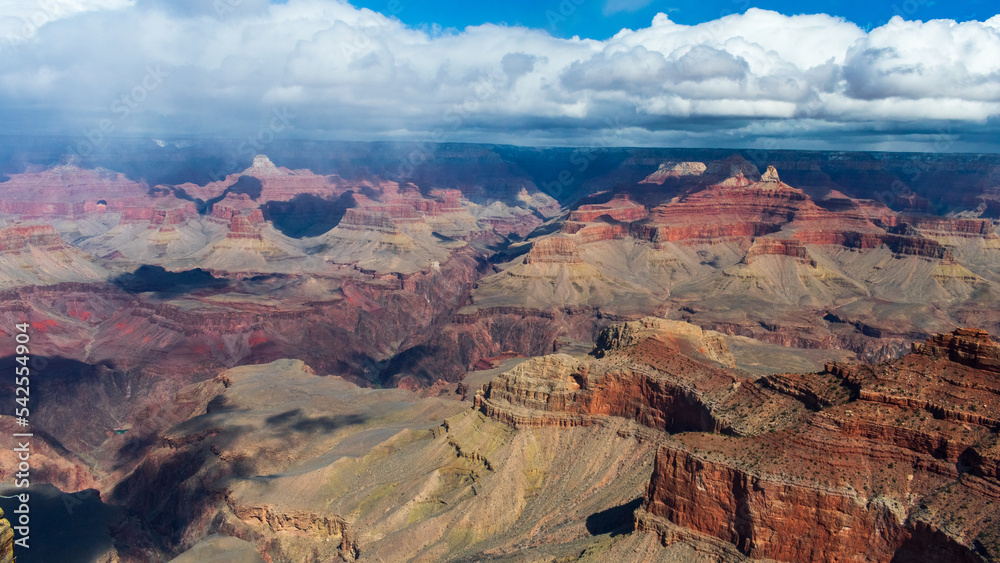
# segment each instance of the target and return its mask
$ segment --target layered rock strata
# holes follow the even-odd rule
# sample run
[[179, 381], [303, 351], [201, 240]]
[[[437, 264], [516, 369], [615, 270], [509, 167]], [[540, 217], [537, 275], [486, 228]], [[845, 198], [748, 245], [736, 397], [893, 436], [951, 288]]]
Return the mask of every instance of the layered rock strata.
[[640, 530], [654, 532], [668, 545], [694, 534], [720, 538], [751, 558], [785, 561], [978, 561], [999, 552], [1000, 496], [997, 467], [1000, 386], [994, 376], [997, 345], [982, 331], [963, 328], [913, 347], [916, 352], [880, 367], [830, 363], [824, 373], [776, 375], [750, 381], [713, 366], [702, 353], [700, 362], [683, 354], [676, 342], [698, 343], [698, 339], [671, 337], [671, 327], [659, 320], [606, 329], [594, 353], [602, 358], [584, 360], [557, 355], [522, 363], [485, 386], [476, 396], [477, 408], [492, 417], [517, 427], [594, 425], [619, 416], [671, 433], [660, 446], [637, 523]]

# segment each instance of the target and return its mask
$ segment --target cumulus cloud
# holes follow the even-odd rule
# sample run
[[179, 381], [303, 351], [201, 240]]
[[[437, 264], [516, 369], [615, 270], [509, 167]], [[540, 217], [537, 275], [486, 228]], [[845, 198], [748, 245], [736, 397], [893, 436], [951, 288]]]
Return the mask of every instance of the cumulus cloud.
[[0, 42], [9, 46], [31, 39], [39, 28], [47, 24], [85, 12], [124, 8], [132, 5], [134, 0], [0, 0]]
[[[893, 20], [868, 32], [852, 23], [823, 14], [791, 16], [755, 9], [693, 26], [677, 24], [661, 13], [646, 28], [622, 31], [606, 41], [555, 38], [543, 30], [488, 24], [458, 31], [430, 32], [408, 27], [395, 18], [335, 0], [291, 0], [281, 5], [259, 0], [94, 0], [18, 2], [0, 0], [0, 116], [11, 133], [198, 135], [240, 135], [258, 130], [276, 108], [296, 116], [282, 134], [292, 136], [361, 139], [391, 138], [556, 144], [749, 145], [776, 138], [781, 146], [801, 146], [801, 140], [841, 147], [861, 147], [866, 137], [882, 148], [889, 135], [911, 144], [947, 130], [953, 148], [983, 147], [995, 151], [1000, 130], [1000, 15], [983, 22]], [[963, 130], [976, 142], [963, 146]]]

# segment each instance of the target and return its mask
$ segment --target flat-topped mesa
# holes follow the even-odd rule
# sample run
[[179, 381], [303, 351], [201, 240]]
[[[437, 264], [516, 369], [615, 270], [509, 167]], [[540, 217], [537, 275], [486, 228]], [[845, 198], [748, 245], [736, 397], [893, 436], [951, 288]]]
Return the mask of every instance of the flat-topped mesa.
[[484, 386], [475, 397], [475, 406], [487, 415], [514, 426], [578, 426], [592, 424], [583, 402], [578, 400], [578, 392], [585, 383], [586, 366], [579, 361], [565, 354], [554, 354], [547, 356], [533, 358], [515, 367]]
[[73, 165], [59, 165], [44, 171], [13, 174], [8, 181], [3, 183], [4, 187], [2, 198], [5, 201], [14, 201], [48, 203], [81, 203], [98, 199], [107, 201], [149, 197], [146, 185], [128, 179], [124, 174], [103, 169], [82, 169]]
[[660, 185], [664, 184], [666, 180], [691, 176], [700, 176], [706, 172], [707, 168], [706, 164], [699, 162], [682, 162], [668, 161], [660, 164], [657, 170], [639, 182], [641, 184], [655, 184]]
[[397, 225], [411, 223], [419, 223], [423, 221], [422, 217], [413, 204], [392, 202], [387, 204], [367, 206], [363, 208], [365, 210], [384, 214], [392, 219]]
[[1000, 373], [1000, 345], [991, 339], [987, 331], [976, 328], [959, 328], [947, 334], [939, 334], [926, 340], [926, 343], [913, 343], [912, 348], [913, 353], [935, 358], [942, 358], [978, 369]]
[[658, 317], [645, 317], [638, 320], [610, 325], [601, 330], [595, 342], [595, 347], [591, 354], [600, 359], [610, 353], [620, 351], [641, 341], [653, 337], [668, 340], [680, 351], [689, 355], [698, 355], [717, 363], [730, 367], [735, 366], [735, 359], [731, 353], [721, 333], [703, 329], [698, 326], [686, 322], [663, 319]]
[[375, 201], [362, 194], [354, 194], [352, 197], [356, 206], [347, 209], [338, 227], [350, 230], [374, 230], [391, 233], [398, 232], [400, 227], [412, 224], [419, 224], [424, 222], [423, 215], [405, 198], [392, 196], [388, 202]]
[[435, 189], [430, 192], [430, 197], [426, 198], [418, 191], [411, 195], [406, 193], [407, 197], [392, 200], [392, 203], [402, 203], [412, 207], [420, 216], [435, 217], [451, 213], [460, 213], [464, 211], [462, 204], [460, 191], [452, 189]]
[[22, 226], [16, 226], [0, 229], [0, 253], [18, 254], [29, 250], [29, 246], [49, 250], [61, 248], [67, 246], [51, 225], [26, 225]]
[[[804, 192], [781, 182], [772, 168], [759, 182], [747, 176], [742, 169], [734, 164], [737, 172], [718, 183], [654, 208], [647, 219], [632, 224], [631, 230], [634, 237], [657, 243], [666, 242], [682, 242], [688, 244], [711, 241], [721, 241], [762, 236], [779, 231], [790, 225], [796, 230], [827, 230], [845, 226], [844, 219], [817, 206]], [[846, 227], [878, 229], [861, 217], [847, 221]]]
[[625, 195], [618, 195], [604, 204], [591, 204], [581, 205], [578, 209], [571, 211], [568, 221], [587, 222], [595, 221], [600, 217], [606, 215], [617, 221], [630, 222], [645, 218], [649, 214], [644, 206], [632, 201]]
[[17, 216], [23, 219], [79, 219], [90, 215], [120, 212], [131, 207], [160, 207], [162, 194], [149, 190], [145, 184], [130, 180], [122, 174], [102, 169], [89, 170], [70, 165], [61, 165], [47, 170], [13, 175], [4, 185], [0, 198], [0, 213]]
[[570, 238], [563, 236], [554, 236], [541, 239], [535, 241], [525, 259], [525, 264], [546, 263], [583, 263], [577, 244]]
[[348, 208], [337, 227], [343, 229], [357, 231], [376, 231], [386, 233], [398, 233], [400, 232], [396, 223], [390, 215], [384, 212], [375, 210], [369, 207], [363, 208]]
[[[740, 172], [707, 188], [654, 208], [648, 219], [629, 225], [632, 236], [659, 244], [666, 242], [692, 244], [753, 238], [780, 232], [786, 234], [775, 239], [795, 239], [800, 242], [772, 242], [762, 238], [757, 249], [752, 249], [747, 258], [762, 254], [783, 254], [803, 260], [807, 259], [801, 245], [836, 245], [863, 250], [886, 246], [895, 254], [917, 256], [941, 260], [948, 265], [954, 261], [954, 256], [943, 244], [893, 220], [891, 225], [885, 222], [886, 217], [874, 218], [858, 206], [845, 207], [839, 211], [830, 211], [819, 206], [803, 192], [782, 182], [774, 166], [770, 166], [757, 182]], [[927, 223], [938, 229], [952, 228], [973, 236], [987, 228], [978, 223], [948, 225], [947, 220]]]

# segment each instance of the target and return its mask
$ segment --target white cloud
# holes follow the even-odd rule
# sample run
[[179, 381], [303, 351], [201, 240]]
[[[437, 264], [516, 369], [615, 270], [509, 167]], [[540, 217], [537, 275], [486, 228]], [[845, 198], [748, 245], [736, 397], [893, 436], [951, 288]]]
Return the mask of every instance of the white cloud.
[[906, 22], [897, 16], [886, 25], [873, 31], [849, 49], [845, 67], [848, 95], [863, 99], [883, 99], [893, 97], [913, 99], [949, 98], [959, 100], [993, 102], [1000, 100], [1000, 34], [996, 28], [975, 22], [961, 23], [945, 20], [922, 22]]
[[985, 22], [908, 22], [898, 18], [868, 33], [848, 21], [822, 14], [791, 16], [755, 9], [695, 26], [680, 25], [659, 13], [648, 28], [622, 31], [607, 41], [554, 38], [542, 30], [490, 25], [432, 34], [410, 28], [393, 18], [335, 0], [296, 0], [272, 5], [263, 0], [218, 0], [232, 10], [216, 10], [216, 3], [200, 0], [83, 0], [49, 3], [0, 1], [0, 13], [23, 22], [44, 4], [56, 15], [12, 43], [0, 23], [0, 120], [20, 114], [43, 130], [80, 134], [107, 121], [115, 133], [234, 134], [256, 130], [273, 106], [287, 106], [297, 115], [287, 134], [372, 138], [403, 136], [428, 139], [585, 144], [614, 130], [621, 144], [729, 143], [769, 136], [785, 138], [848, 135], [897, 130], [916, 135], [942, 130], [997, 130], [1000, 115], [1000, 15]]
[[40, 28], [50, 23], [82, 13], [91, 11], [120, 9], [133, 5], [133, 0], [0, 0], [0, 42], [9, 45], [25, 41], [33, 37]]

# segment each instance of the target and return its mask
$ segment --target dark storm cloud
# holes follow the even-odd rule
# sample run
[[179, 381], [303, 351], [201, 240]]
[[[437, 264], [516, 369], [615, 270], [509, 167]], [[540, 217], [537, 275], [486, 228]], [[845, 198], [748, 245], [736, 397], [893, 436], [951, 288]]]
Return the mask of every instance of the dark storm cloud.
[[0, 2], [0, 117], [9, 133], [62, 133], [95, 140], [107, 135], [254, 135], [267, 128], [274, 110], [295, 115], [281, 135], [371, 139], [390, 138], [588, 145], [597, 141], [621, 144], [750, 144], [769, 139], [794, 147], [800, 142], [842, 146], [865, 139], [882, 149], [887, 142], [932, 144], [926, 139], [947, 136], [950, 148], [997, 147], [997, 117], [1000, 113], [1000, 16], [984, 22], [908, 22], [898, 18], [870, 31], [827, 15], [787, 16], [757, 9], [694, 26], [678, 25], [661, 13], [647, 28], [623, 31], [606, 41], [555, 38], [542, 30], [493, 25], [430, 34], [374, 12], [331, 0], [291, 0], [286, 4], [270, 4], [262, 0], [76, 0], [47, 11], [37, 2]]

